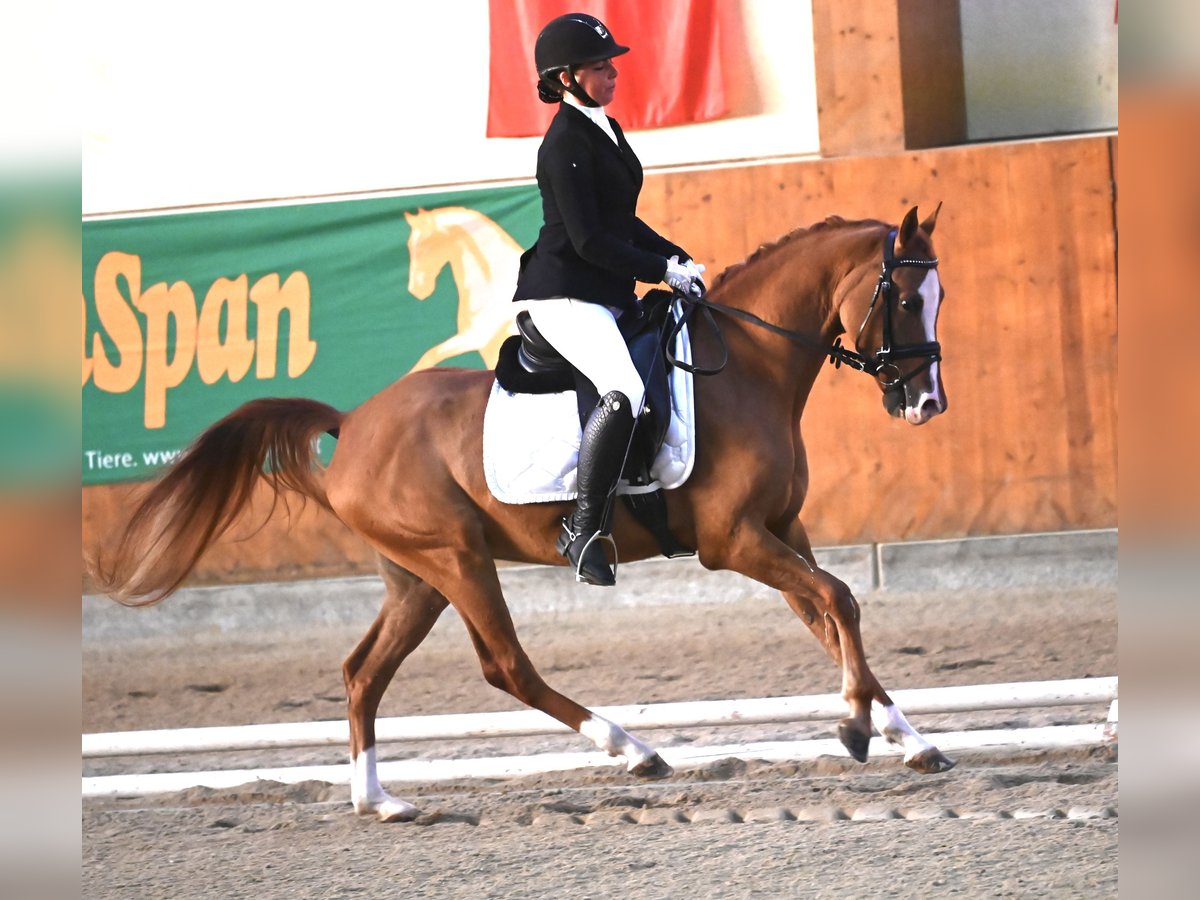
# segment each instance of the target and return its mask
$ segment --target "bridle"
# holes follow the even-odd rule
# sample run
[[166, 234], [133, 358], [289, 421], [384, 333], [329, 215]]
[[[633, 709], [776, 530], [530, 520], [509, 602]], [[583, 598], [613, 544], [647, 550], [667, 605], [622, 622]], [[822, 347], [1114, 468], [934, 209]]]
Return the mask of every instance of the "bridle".
[[[689, 295], [675, 292], [675, 298], [681, 301], [683, 311], [666, 344], [667, 358], [671, 364], [694, 374], [713, 375], [723, 370], [728, 361], [728, 349], [723, 336], [710, 311], [714, 310], [749, 323], [810, 349], [819, 349], [837, 369], [843, 364], [879, 379], [883, 375], [880, 385], [886, 391], [899, 389], [909, 380], [941, 359], [941, 347], [938, 341], [898, 345], [894, 344], [891, 304], [888, 299], [894, 288], [893, 273], [897, 268], [908, 267], [937, 270], [938, 258], [926, 259], [894, 256], [894, 243], [898, 229], [891, 228], [884, 240], [882, 267], [869, 307], [855, 338], [855, 351], [843, 346], [840, 336], [831, 347], [817, 346], [811, 337], [766, 321], [752, 313], [709, 300], [704, 296]], [[720, 340], [722, 351], [722, 361], [716, 368], [706, 369], [677, 361], [672, 352], [675, 336], [697, 307], [702, 309]], [[883, 311], [882, 344], [874, 353], [863, 353], [859, 343], [872, 317], [880, 307]], [[906, 375], [901, 375], [897, 360], [924, 358], [924, 363]], [[882, 373], [895, 373], [890, 379]]]
[[[893, 346], [892, 305], [887, 298], [896, 287], [892, 275], [895, 269], [905, 267], [937, 270], [939, 259], [896, 258], [893, 254], [894, 241], [897, 233], [896, 229], [891, 229], [884, 240], [882, 269], [866, 315], [856, 334], [854, 352], [843, 346], [840, 337], [836, 339], [832, 348], [828, 351], [829, 361], [837, 368], [844, 364], [880, 379], [882, 373], [888, 370], [895, 373], [895, 378], [879, 380], [885, 391], [900, 388], [909, 380], [941, 359], [940, 342], [936, 341]], [[872, 354], [864, 354], [859, 350], [861, 338], [877, 308], [883, 308], [882, 346]], [[924, 358], [924, 363], [905, 375], [901, 375], [899, 367], [895, 365], [897, 360]], [[882, 296], [884, 303], [877, 303]]]

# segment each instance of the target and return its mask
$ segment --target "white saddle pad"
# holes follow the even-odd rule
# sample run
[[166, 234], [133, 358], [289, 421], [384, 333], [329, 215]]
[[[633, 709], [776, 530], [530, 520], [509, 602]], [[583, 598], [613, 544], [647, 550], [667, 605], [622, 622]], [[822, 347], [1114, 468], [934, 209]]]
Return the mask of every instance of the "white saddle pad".
[[[512, 394], [494, 382], [484, 418], [483, 450], [486, 479], [491, 493], [503, 502], [513, 504], [565, 501], [576, 498], [576, 470], [582, 435], [575, 392], [544, 394]], [[647, 492], [657, 488], [672, 489], [681, 486], [691, 474], [695, 452], [693, 376], [680, 368], [671, 368], [672, 410], [664, 441], [651, 468], [652, 484], [634, 487], [622, 482], [617, 493]], [[676, 341], [676, 359], [691, 364], [690, 346], [685, 325]]]

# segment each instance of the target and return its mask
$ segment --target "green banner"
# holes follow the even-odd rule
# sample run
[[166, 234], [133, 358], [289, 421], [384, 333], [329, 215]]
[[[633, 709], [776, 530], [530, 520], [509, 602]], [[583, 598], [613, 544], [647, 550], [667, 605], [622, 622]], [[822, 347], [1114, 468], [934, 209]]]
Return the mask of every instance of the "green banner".
[[512, 305], [519, 254], [535, 240], [542, 213], [537, 189], [533, 185], [437, 194], [92, 221], [83, 225], [83, 484], [95, 484], [149, 478], [209, 425], [249, 399], [266, 396], [305, 396], [348, 410], [412, 370], [439, 364], [491, 368], [502, 339], [512, 332]]

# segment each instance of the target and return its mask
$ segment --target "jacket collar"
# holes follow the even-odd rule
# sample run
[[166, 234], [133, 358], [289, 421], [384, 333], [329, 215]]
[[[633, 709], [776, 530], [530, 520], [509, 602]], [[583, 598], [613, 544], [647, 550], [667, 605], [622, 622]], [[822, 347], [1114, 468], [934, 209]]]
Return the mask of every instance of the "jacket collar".
[[616, 144], [618, 143], [611, 121], [606, 115], [601, 107], [589, 107], [585, 106], [567, 92], [563, 97], [563, 103], [572, 106], [593, 122], [598, 127]]
[[640, 174], [633, 153], [615, 119], [607, 118], [617, 139], [615, 144], [601, 129], [597, 124], [589, 120], [588, 114], [577, 108], [567, 108], [571, 105], [564, 101], [560, 105], [557, 115], [566, 117], [573, 127], [582, 128], [592, 141], [618, 156], [635, 175]]

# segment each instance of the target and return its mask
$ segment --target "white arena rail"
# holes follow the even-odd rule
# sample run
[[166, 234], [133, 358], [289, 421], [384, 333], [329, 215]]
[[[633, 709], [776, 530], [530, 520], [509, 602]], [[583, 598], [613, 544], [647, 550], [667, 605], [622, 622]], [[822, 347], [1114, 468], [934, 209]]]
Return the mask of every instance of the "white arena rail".
[[[1092, 745], [1116, 738], [1117, 677], [901, 690], [890, 694], [907, 716], [989, 710], [1109, 704], [1108, 723], [1007, 730], [982, 730], [926, 735], [945, 752], [993, 748], [1044, 748]], [[348, 741], [348, 725], [345, 721], [289, 723], [82, 735], [83, 758], [273, 749], [343, 745]], [[596, 712], [631, 730], [816, 721], [840, 718], [846, 714], [846, 703], [838, 694], [810, 696], [670, 703], [595, 708]], [[84, 777], [83, 796], [139, 795], [181, 790], [192, 786], [229, 787], [259, 780], [289, 783], [314, 779], [340, 785], [349, 781], [349, 765]], [[377, 743], [570, 733], [569, 729], [537, 710], [511, 712], [386, 718], [377, 721]], [[385, 781], [432, 781], [455, 778], [508, 776], [621, 764], [604, 753], [592, 752], [458, 760], [404, 760], [379, 763], [379, 777]], [[679, 769], [730, 756], [772, 760], [813, 759], [823, 755], [845, 755], [840, 742], [831, 739], [714, 746], [670, 747], [660, 751], [668, 763]], [[895, 755], [902, 752], [877, 736], [870, 743], [871, 756]]]
[[[344, 721], [269, 724], [87, 734], [82, 737], [83, 758], [161, 754], [331, 746], [348, 744], [348, 724]], [[836, 720], [846, 715], [846, 701], [838, 694], [597, 707], [593, 711], [631, 730]], [[986, 710], [1077, 705], [1110, 702], [1117, 698], [1117, 677], [901, 690], [889, 694], [907, 716]], [[569, 733], [570, 729], [536, 709], [509, 712], [382, 718], [376, 722], [376, 743]]]
[[[83, 777], [82, 790], [83, 797], [132, 797], [174, 792], [201, 786], [215, 789], [232, 788], [260, 781], [293, 784], [315, 780], [333, 785], [349, 785], [351, 774], [350, 763], [335, 765]], [[505, 778], [574, 770], [624, 767], [624, 762], [600, 751], [465, 759], [416, 759], [378, 762], [378, 776], [382, 783], [421, 783], [474, 778]], [[1103, 723], [1008, 730], [986, 730], [925, 735], [951, 757], [962, 751], [1003, 751], [1085, 747], [1101, 744], [1110, 739]], [[782, 741], [741, 744], [658, 748], [661, 756], [679, 771], [728, 758], [774, 761], [802, 761], [828, 757], [849, 758], [837, 738], [789, 742]], [[871, 739], [869, 753], [873, 759], [902, 756], [903, 751], [878, 737]]]

